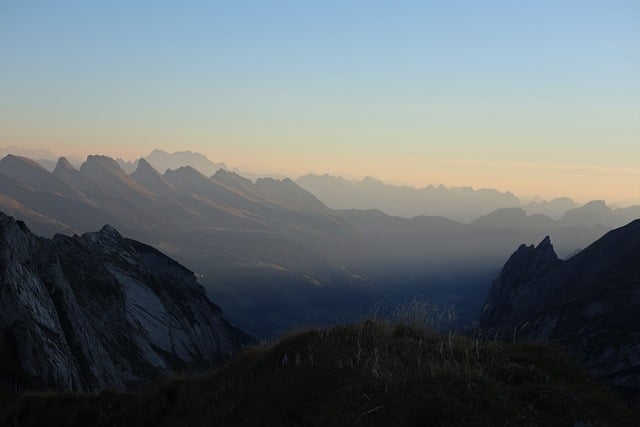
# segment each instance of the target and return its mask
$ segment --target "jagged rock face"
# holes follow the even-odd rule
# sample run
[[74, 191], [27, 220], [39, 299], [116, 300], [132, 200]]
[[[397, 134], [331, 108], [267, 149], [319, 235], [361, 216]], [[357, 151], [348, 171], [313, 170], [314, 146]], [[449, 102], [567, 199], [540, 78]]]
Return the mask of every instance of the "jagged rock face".
[[70, 237], [59, 235], [50, 240], [34, 236], [23, 223], [0, 213], [0, 355], [2, 362], [0, 369], [0, 383], [6, 388], [16, 390], [50, 388], [65, 390], [95, 390], [110, 387], [123, 388], [164, 375], [171, 371], [210, 367], [229, 357], [252, 338], [225, 321], [219, 308], [210, 302], [192, 272], [149, 246], [124, 238], [112, 227], [106, 226], [99, 232]]
[[503, 268], [501, 275], [495, 280], [490, 290], [488, 301], [481, 314], [480, 322], [485, 328], [499, 325], [504, 328], [511, 328], [520, 322], [522, 318], [536, 311], [543, 302], [541, 292], [544, 288], [545, 274], [561, 263], [555, 252], [548, 236], [536, 247], [521, 245], [509, 259]]
[[585, 364], [596, 376], [635, 399], [640, 399], [640, 324], [637, 317], [640, 312], [640, 219], [623, 227], [612, 231], [567, 261], [558, 260], [547, 237], [537, 248], [522, 246], [513, 254], [492, 286], [487, 302], [479, 319], [479, 327], [489, 332], [540, 342], [550, 341], [559, 343]]

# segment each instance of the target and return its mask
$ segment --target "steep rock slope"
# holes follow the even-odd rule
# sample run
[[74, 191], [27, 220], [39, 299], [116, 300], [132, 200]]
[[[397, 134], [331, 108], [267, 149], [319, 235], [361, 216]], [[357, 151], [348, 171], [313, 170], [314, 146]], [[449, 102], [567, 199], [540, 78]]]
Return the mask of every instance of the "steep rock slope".
[[75, 190], [89, 196], [94, 196], [101, 193], [99, 187], [92, 182], [71, 165], [71, 163], [64, 157], [60, 157], [53, 172], [56, 177]]
[[250, 337], [224, 320], [220, 309], [209, 300], [192, 272], [149, 246], [124, 238], [112, 227], [106, 226], [99, 232], [70, 237], [59, 235], [50, 240], [34, 236], [22, 222], [0, 213], [0, 360], [0, 386], [15, 391], [27, 389], [52, 388], [63, 390], [91, 390], [109, 387], [122, 388], [164, 375], [173, 370], [186, 370], [212, 366], [236, 352]]
[[640, 220], [636, 220], [623, 227], [612, 231], [567, 261], [558, 259], [548, 238], [536, 247], [522, 245], [510, 258], [493, 284], [479, 321], [480, 328], [539, 342], [552, 341], [564, 345], [599, 378], [636, 399], [640, 396], [640, 326], [637, 316], [640, 310]]
[[140, 185], [152, 193], [158, 195], [165, 197], [171, 197], [175, 196], [176, 191], [174, 187], [144, 159], [140, 159], [137, 164], [137, 169], [129, 176]]

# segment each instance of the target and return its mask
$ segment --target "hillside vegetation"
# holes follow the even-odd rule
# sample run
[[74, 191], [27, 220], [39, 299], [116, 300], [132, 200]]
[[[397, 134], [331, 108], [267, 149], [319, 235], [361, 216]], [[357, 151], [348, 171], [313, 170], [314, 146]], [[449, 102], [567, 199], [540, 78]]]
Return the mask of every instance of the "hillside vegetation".
[[640, 418], [629, 410], [624, 402], [592, 381], [586, 372], [566, 358], [559, 350], [547, 346], [488, 342], [452, 334], [440, 335], [416, 327], [379, 321], [369, 321], [355, 325], [337, 327], [327, 330], [309, 330], [290, 334], [274, 344], [247, 349], [224, 368], [198, 376], [176, 378], [143, 391], [123, 393], [111, 391], [94, 394], [53, 393], [25, 395], [2, 411], [0, 424], [18, 426], [122, 426], [301, 425], [484, 425], [488, 426], [583, 425], [640, 425]]

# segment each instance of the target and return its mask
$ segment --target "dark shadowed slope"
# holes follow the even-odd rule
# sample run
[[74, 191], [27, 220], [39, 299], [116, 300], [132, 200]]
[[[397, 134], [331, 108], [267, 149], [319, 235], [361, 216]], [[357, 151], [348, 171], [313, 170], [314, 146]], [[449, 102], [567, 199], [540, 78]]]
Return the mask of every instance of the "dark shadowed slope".
[[23, 223], [0, 213], [0, 388], [16, 392], [32, 389], [91, 390], [112, 387], [121, 388], [163, 376], [172, 371], [210, 367], [228, 358], [250, 339], [246, 334], [227, 323], [218, 307], [210, 302], [192, 272], [149, 246], [124, 238], [112, 227], [106, 225], [100, 232], [71, 237], [57, 235], [51, 240], [34, 236]]
[[224, 368], [205, 375], [177, 379], [141, 393], [120, 393], [48, 395], [26, 396], [0, 412], [0, 423], [25, 426], [172, 426], [481, 426], [636, 426], [640, 421], [618, 397], [604, 390], [592, 381], [584, 371], [555, 349], [542, 345], [487, 343], [453, 335], [441, 336], [404, 325], [392, 325], [366, 322], [359, 325], [337, 327], [329, 330], [314, 330], [293, 334], [266, 348], [255, 348], [240, 355]]
[[640, 219], [612, 231], [567, 261], [558, 259], [547, 237], [536, 247], [522, 245], [510, 258], [493, 284], [479, 321], [480, 328], [536, 341], [553, 341], [567, 346], [573, 354], [588, 366], [597, 377], [637, 398], [640, 385], [640, 324], [637, 319], [640, 308]]

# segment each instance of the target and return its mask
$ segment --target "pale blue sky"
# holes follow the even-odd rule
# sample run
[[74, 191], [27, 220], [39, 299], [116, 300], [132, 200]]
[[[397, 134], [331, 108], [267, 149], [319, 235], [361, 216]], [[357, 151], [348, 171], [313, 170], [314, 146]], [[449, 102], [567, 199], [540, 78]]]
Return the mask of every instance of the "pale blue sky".
[[83, 155], [93, 151], [133, 158], [156, 148], [201, 150], [214, 159], [245, 168], [267, 168], [293, 174], [311, 171], [370, 175], [419, 185], [433, 183], [498, 187], [522, 193], [627, 200], [640, 198], [640, 1], [630, 1], [310, 1], [231, 1], [225, 2], [99, 1], [0, 1], [0, 144], [50, 148], [53, 152]]

